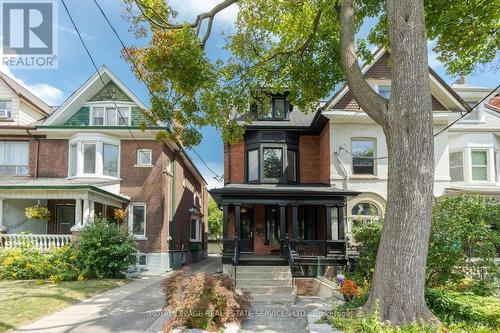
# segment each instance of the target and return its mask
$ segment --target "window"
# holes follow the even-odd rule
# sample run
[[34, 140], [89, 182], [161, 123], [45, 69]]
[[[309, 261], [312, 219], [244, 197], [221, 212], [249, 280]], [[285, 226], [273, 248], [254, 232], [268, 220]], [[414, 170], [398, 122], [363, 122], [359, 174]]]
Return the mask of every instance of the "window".
[[471, 152], [472, 180], [477, 181], [487, 181], [488, 179], [487, 153], [487, 151], [483, 150], [473, 150]]
[[142, 203], [132, 203], [131, 206], [131, 211], [128, 215], [132, 217], [129, 225], [129, 229], [133, 234], [137, 238], [146, 238], [146, 205]]
[[192, 218], [190, 222], [190, 241], [195, 242], [201, 242], [201, 231], [199, 219], [195, 218]]
[[292, 150], [287, 150], [287, 167], [286, 172], [287, 176], [287, 180], [291, 182], [296, 182], [297, 180], [296, 159], [296, 152]]
[[11, 118], [11, 114], [12, 104], [10, 100], [0, 100], [0, 118]]
[[353, 206], [353, 207], [351, 212], [353, 216], [359, 216], [357, 215], [368, 216], [379, 216], [379, 211], [377, 207], [373, 204], [368, 202], [361, 202]]
[[119, 146], [115, 145], [103, 143], [103, 174], [109, 176], [116, 177], [118, 176], [119, 154]]
[[76, 176], [77, 172], [77, 153], [78, 155], [77, 147], [77, 143], [70, 145], [69, 150], [69, 176], [72, 177]]
[[96, 172], [96, 144], [90, 143], [84, 143], [83, 146], [83, 173], [86, 174], [95, 174]]
[[257, 181], [259, 178], [259, 168], [258, 155], [258, 151], [259, 150], [255, 149], [253, 150], [249, 150], [247, 154], [248, 154], [247, 160], [248, 168], [248, 181]]
[[283, 150], [280, 148], [263, 148], [263, 178], [267, 180], [279, 180], [282, 176], [282, 171], [283, 161], [282, 154]]
[[266, 106], [265, 104], [263, 107], [264, 108], [259, 116], [260, 116], [260, 119], [273, 120], [282, 120], [287, 118], [287, 114], [289, 109], [290, 109], [290, 105], [286, 98], [286, 96], [282, 95], [277, 95], [271, 97], [270, 105]]
[[375, 175], [374, 160], [374, 153], [375, 141], [370, 139], [353, 139], [352, 142], [353, 166], [353, 174]]
[[463, 152], [459, 151], [461, 152], [454, 152], [450, 153], [450, 157], [449, 168], [451, 181], [462, 181], [464, 180], [463, 169]]
[[94, 107], [93, 110], [93, 125], [104, 125], [104, 107]]
[[127, 106], [118, 106], [118, 110], [116, 107], [92, 106], [92, 125], [97, 126], [105, 125], [110, 126], [122, 126], [129, 125], [130, 123], [131, 108]]
[[151, 166], [152, 164], [152, 150], [150, 149], [138, 149], [137, 152], [137, 165], [142, 166]]
[[379, 86], [378, 89], [379, 95], [387, 99], [389, 99], [391, 94], [391, 86]]
[[30, 142], [9, 142], [5, 141], [0, 143], [0, 174], [5, 175], [28, 175], [29, 171], [29, 152]]

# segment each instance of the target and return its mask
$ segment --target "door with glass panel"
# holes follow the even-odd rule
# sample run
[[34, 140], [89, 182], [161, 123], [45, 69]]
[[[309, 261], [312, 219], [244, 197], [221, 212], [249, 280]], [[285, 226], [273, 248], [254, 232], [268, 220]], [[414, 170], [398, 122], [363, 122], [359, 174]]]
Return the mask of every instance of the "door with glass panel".
[[56, 208], [56, 219], [57, 229], [59, 234], [71, 234], [71, 227], [73, 227], [75, 223], [75, 206], [69, 205], [57, 205]]
[[253, 207], [241, 207], [240, 212], [240, 221], [241, 225], [240, 234], [241, 232], [240, 252], [253, 252], [254, 250], [253, 215]]

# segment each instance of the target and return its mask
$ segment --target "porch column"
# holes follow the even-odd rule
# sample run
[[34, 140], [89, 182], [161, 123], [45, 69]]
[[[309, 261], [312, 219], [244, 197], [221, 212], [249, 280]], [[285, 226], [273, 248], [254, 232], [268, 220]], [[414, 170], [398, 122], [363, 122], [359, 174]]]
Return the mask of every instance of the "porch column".
[[90, 217], [92, 220], [95, 216], [95, 201], [91, 200], [89, 200], [90, 212]]
[[82, 219], [82, 199], [79, 199], [79, 198], [75, 200], [75, 224], [73, 228], [71, 229], [78, 229], [82, 227], [83, 226]]
[[334, 207], [330, 205], [326, 205], [326, 240], [331, 240], [336, 238], [332, 238], [332, 236], [335, 237], [335, 235], [332, 235], [332, 226], [332, 212], [334, 212]]
[[7, 231], [7, 227], [3, 224], [3, 207], [4, 199], [2, 198], [0, 198], [0, 233], [3, 233]]
[[345, 225], [346, 225], [345, 221], [344, 212], [345, 206], [340, 206], [342, 207], [338, 207], [338, 239], [345, 239]]
[[286, 205], [280, 204], [280, 240], [285, 238], [286, 236]]
[[299, 237], [298, 232], [299, 234], [298, 217], [298, 205], [292, 205], [292, 225], [293, 239], [298, 239]]
[[88, 199], [84, 199], [83, 202], [83, 224], [84, 226], [88, 224], [90, 216], [90, 204]]
[[241, 225], [240, 207], [241, 209], [240, 204], [236, 204], [234, 205], [235, 209], [235, 236], [239, 237], [237, 238], [240, 239], [241, 237]]
[[228, 239], [228, 206], [227, 204], [223, 204], [222, 206], [223, 210], [223, 239]]

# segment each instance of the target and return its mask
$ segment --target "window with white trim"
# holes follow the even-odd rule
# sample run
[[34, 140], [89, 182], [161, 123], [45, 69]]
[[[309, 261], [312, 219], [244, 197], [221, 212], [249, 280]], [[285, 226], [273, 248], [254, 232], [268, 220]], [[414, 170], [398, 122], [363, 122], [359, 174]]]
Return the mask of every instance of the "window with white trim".
[[146, 203], [130, 203], [129, 222], [129, 231], [137, 238], [146, 238]]
[[358, 175], [375, 175], [375, 139], [352, 139], [352, 166], [353, 174]]
[[91, 125], [98, 126], [104, 126], [102, 125], [111, 126], [123, 126], [130, 125], [131, 119], [131, 106], [119, 106], [119, 103], [116, 108], [113, 104], [113, 106], [92, 106], [91, 109]]
[[191, 218], [190, 225], [190, 241], [195, 242], [201, 242], [201, 227], [200, 222], [198, 218]]
[[103, 163], [103, 174], [109, 176], [114, 177], [118, 177], [119, 152], [119, 147], [120, 146], [106, 143], [103, 143], [103, 151], [102, 155]]
[[471, 150], [471, 161], [472, 181], [488, 181], [488, 155], [487, 157], [488, 151], [486, 150]]
[[451, 181], [463, 181], [464, 179], [463, 155], [463, 154], [462, 150], [457, 152], [451, 152], [449, 158], [449, 169]]
[[68, 164], [68, 177], [90, 177], [111, 178], [115, 179], [120, 177], [120, 143], [119, 139], [101, 134], [102, 135], [95, 135], [77, 134], [69, 141]]
[[0, 175], [28, 175], [29, 171], [29, 152], [30, 142], [0, 141]]
[[152, 164], [152, 158], [153, 158], [151, 149], [138, 149], [137, 152], [137, 165], [140, 166], [151, 166]]
[[11, 118], [12, 104], [11, 100], [0, 100], [0, 118]]
[[95, 143], [83, 143], [83, 174], [96, 174], [96, 152], [97, 148]]

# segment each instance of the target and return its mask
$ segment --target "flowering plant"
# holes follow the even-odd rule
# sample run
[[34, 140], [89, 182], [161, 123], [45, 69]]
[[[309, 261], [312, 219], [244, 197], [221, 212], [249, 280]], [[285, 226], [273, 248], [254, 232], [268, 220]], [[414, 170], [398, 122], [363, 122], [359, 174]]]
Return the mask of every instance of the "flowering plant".
[[39, 202], [37, 205], [30, 207], [25, 208], [25, 214], [28, 219], [37, 219], [43, 221], [47, 221], [51, 218], [51, 214], [47, 207], [41, 207]]
[[117, 220], [121, 222], [122, 221], [126, 219], [127, 214], [126, 210], [118, 208], [117, 208], [113, 210], [113, 217]]
[[342, 284], [340, 288], [340, 292], [342, 293], [345, 298], [350, 299], [358, 295], [359, 291], [358, 286], [355, 281], [348, 279], [346, 279]]

